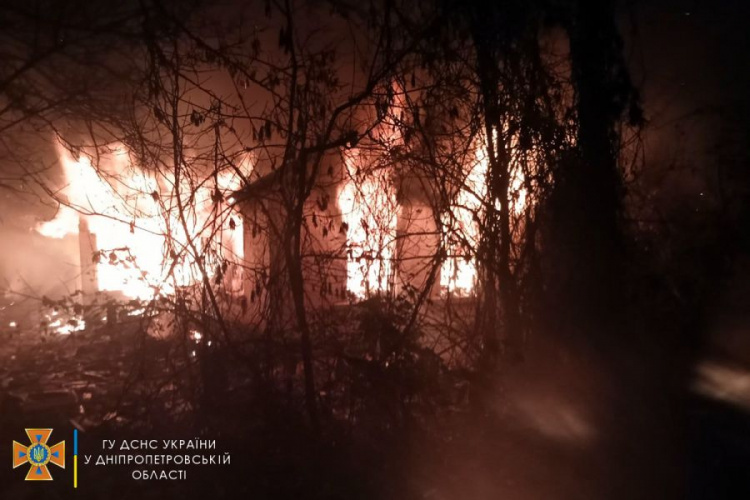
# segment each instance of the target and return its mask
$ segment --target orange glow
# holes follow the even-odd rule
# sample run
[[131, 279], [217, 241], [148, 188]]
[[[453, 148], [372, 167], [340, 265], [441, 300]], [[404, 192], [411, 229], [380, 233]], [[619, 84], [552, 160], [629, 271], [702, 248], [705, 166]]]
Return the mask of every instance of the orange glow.
[[[173, 176], [156, 174], [136, 167], [124, 147], [115, 148], [112, 152], [102, 156], [97, 169], [86, 154], [74, 159], [67, 149], [59, 145], [58, 154], [66, 182], [62, 192], [69, 206], [62, 206], [54, 219], [38, 226], [37, 231], [44, 236], [60, 238], [68, 234], [79, 234], [79, 221], [85, 221], [96, 251], [101, 253], [96, 264], [96, 284], [99, 291], [121, 292], [126, 297], [147, 300], [157, 295], [173, 293], [176, 287], [189, 286], [201, 277], [195, 262], [198, 256], [203, 256], [207, 272], [212, 274], [223, 259], [237, 260], [242, 258], [243, 247], [241, 218], [231, 212], [221, 200], [239, 187], [242, 179], [232, 171], [220, 172], [215, 181], [212, 175], [198, 184], [183, 176], [178, 190]], [[183, 209], [183, 217], [179, 212], [178, 192]]]
[[[442, 216], [447, 251], [449, 256], [442, 265], [440, 277], [440, 286], [442, 291], [460, 297], [471, 295], [475, 289], [477, 281], [477, 269], [475, 253], [480, 241], [481, 230], [480, 223], [484, 217], [487, 200], [487, 179], [489, 164], [485, 142], [481, 140], [475, 150], [475, 158], [458, 190], [455, 201], [448, 214]], [[520, 215], [526, 207], [527, 199], [527, 191], [524, 185], [524, 177], [520, 167], [512, 162], [510, 166], [511, 178], [509, 189], [509, 197], [511, 201], [511, 210], [514, 215]], [[511, 152], [515, 152], [517, 145], [517, 138], [513, 137], [510, 146]], [[501, 200], [494, 200], [494, 206], [499, 210], [501, 206]]]
[[361, 169], [363, 158], [352, 154], [345, 157], [345, 161], [348, 177], [340, 191], [338, 201], [343, 221], [347, 226], [347, 290], [358, 298], [364, 298], [373, 293], [387, 290], [391, 279], [397, 221], [398, 206], [388, 168]]

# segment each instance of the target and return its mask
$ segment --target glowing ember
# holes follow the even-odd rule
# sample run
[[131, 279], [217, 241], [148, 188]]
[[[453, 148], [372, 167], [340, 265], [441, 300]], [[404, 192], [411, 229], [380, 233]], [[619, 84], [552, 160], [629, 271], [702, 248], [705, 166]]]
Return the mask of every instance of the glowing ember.
[[86, 328], [86, 324], [84, 320], [80, 319], [73, 319], [69, 321], [64, 323], [60, 320], [56, 320], [52, 322], [47, 325], [48, 328], [56, 333], [63, 335], [68, 335], [74, 332], [81, 331]]
[[85, 330], [86, 324], [81, 315], [65, 309], [60, 311], [56, 310], [47, 310], [43, 315], [43, 319], [41, 323], [42, 333], [53, 333], [63, 335], [68, 335], [76, 332]]

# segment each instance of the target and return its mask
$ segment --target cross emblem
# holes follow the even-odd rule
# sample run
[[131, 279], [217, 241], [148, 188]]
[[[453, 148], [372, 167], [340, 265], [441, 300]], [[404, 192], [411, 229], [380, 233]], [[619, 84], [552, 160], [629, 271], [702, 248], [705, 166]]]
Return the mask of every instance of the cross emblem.
[[25, 429], [27, 435], [30, 441], [30, 446], [25, 446], [16, 441], [13, 441], [13, 468], [16, 468], [26, 463], [30, 463], [30, 468], [26, 476], [25, 480], [51, 480], [53, 479], [48, 468], [48, 462], [65, 469], [65, 441], [60, 442], [49, 448], [47, 444], [53, 429]]

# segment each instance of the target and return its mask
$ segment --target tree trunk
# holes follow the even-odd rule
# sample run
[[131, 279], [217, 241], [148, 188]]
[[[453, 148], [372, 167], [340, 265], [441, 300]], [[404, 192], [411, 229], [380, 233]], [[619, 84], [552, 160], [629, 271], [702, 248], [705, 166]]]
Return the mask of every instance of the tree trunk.
[[614, 21], [614, 2], [610, 0], [579, 0], [569, 29], [573, 80], [576, 91], [576, 104], [578, 116], [578, 142], [579, 160], [568, 180], [572, 213], [575, 219], [569, 226], [571, 230], [573, 267], [570, 271], [573, 285], [570, 296], [578, 297], [578, 302], [586, 305], [585, 316], [610, 317], [611, 308], [615, 305], [614, 293], [619, 284], [616, 273], [619, 267], [618, 253], [622, 246], [620, 219], [622, 200], [621, 176], [618, 170], [618, 144], [615, 127], [621, 116], [624, 99], [623, 91], [629, 84], [620, 56], [620, 41]]

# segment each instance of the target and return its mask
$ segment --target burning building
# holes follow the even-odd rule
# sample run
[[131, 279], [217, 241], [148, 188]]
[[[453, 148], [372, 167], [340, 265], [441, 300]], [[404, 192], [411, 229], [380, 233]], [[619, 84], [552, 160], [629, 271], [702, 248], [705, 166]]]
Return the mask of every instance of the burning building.
[[[324, 156], [300, 207], [300, 235], [289, 233], [290, 201], [285, 169], [261, 164], [247, 154], [218, 171], [207, 169], [202, 177], [176, 180], [173, 174], [141, 168], [122, 144], [96, 156], [59, 145], [57, 151], [66, 182], [60, 193], [62, 203], [56, 217], [38, 226], [38, 232], [53, 239], [75, 234], [79, 243], [80, 274], [77, 288], [85, 305], [124, 299], [144, 303], [201, 285], [215, 288], [223, 311], [239, 322], [287, 328], [294, 324], [288, 264], [290, 258], [299, 259], [306, 307], [317, 313], [379, 296], [440, 303], [450, 299], [471, 299], [478, 290], [476, 255], [487, 202], [487, 158], [479, 142], [456, 178], [445, 181], [451, 190], [440, 198], [436, 188], [399, 156], [399, 141], [391, 126], [380, 125], [376, 142], [340, 148]], [[514, 210], [521, 211], [525, 202], [525, 186], [518, 175], [511, 186], [517, 194]], [[286, 254], [290, 238], [299, 238], [300, 255]]]

